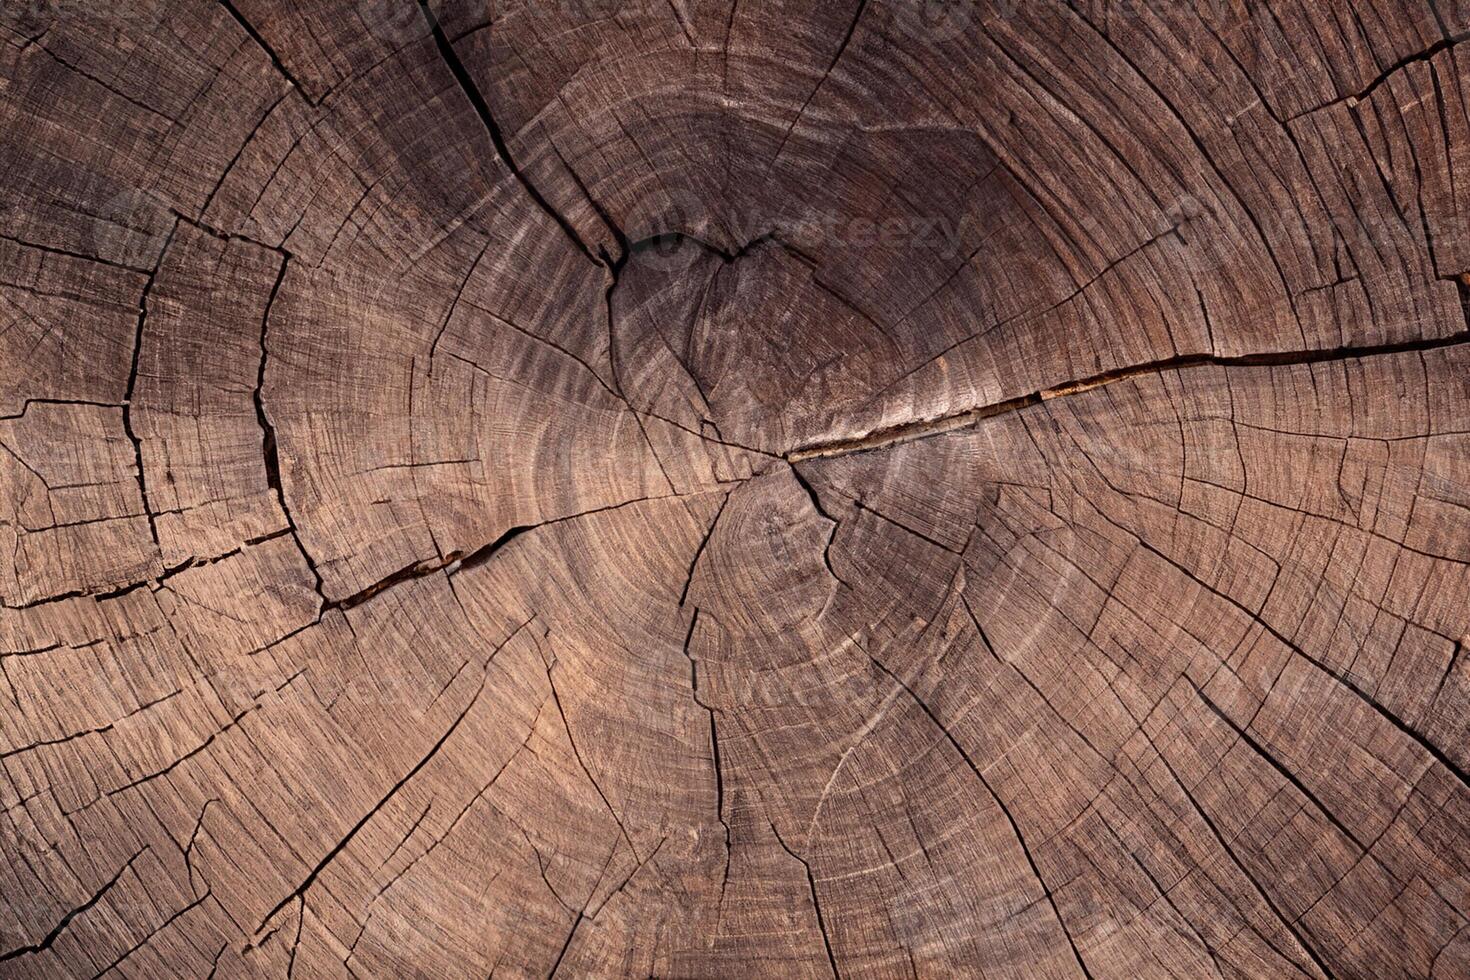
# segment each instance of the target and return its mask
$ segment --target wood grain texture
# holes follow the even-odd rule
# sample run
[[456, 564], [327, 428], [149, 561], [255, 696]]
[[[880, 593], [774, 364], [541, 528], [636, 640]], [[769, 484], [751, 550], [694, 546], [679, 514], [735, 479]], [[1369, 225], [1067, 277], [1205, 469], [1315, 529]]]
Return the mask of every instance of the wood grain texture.
[[0, 977], [1469, 977], [1470, 958], [1470, 6], [1462, 0], [529, 0], [8, 0], [0, 8], [0, 875]]

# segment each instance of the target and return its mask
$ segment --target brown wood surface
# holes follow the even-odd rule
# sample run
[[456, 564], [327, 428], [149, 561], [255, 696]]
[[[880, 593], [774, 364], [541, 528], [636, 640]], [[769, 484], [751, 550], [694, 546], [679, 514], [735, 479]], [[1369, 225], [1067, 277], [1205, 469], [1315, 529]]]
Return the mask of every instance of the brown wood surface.
[[490, 0], [3, 0], [0, 19], [0, 977], [260, 977], [1470, 977], [1470, 4], [1463, 0]]

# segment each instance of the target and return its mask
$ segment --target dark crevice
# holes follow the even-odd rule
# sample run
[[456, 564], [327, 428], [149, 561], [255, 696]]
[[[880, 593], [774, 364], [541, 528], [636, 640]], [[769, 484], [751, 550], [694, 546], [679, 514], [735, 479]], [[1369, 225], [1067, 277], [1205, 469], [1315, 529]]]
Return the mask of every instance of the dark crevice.
[[859, 0], [841, 41], [825, 71], [806, 97], [801, 106], [792, 118], [775, 153], [771, 158], [771, 167], [780, 158], [795, 129], [811, 104], [838, 65], [849, 45], [868, 4], [868, 0]]
[[1470, 787], [1470, 776], [1440, 748], [1398, 716], [1390, 711], [1345, 673], [1338, 673], [1326, 663], [1308, 653], [1260, 616], [1231, 596], [1207, 584], [1192, 572], [1147, 542], [1139, 539], [1140, 547], [1164, 561], [1199, 586], [1233, 606], [1259, 625], [1283, 646], [1347, 689], [1375, 712], [1378, 716], [1408, 737], [1453, 775], [1466, 787]]
[[723, 782], [723, 771], [717, 725], [714, 709], [706, 705], [706, 709], [709, 713], [712, 760], [716, 786], [716, 815], [724, 831], [725, 857], [721, 886], [721, 896], [722, 900], [729, 882], [732, 841], [731, 829], [724, 811], [725, 792]]
[[[183, 855], [190, 887], [197, 894], [195, 883], [196, 872], [193, 866], [193, 852], [203, 827], [204, 819], [210, 805], [222, 802], [218, 797], [210, 797], [204, 802], [196, 819], [196, 824], [188, 840], [183, 849]], [[207, 882], [206, 895], [210, 889]]]
[[36, 397], [23, 400], [21, 411], [13, 414], [0, 415], [0, 421], [16, 420], [25, 417], [33, 406], [42, 405], [88, 407], [118, 410], [125, 408], [125, 404], [120, 402], [108, 402], [84, 399], [66, 398]]
[[552, 140], [548, 139], [548, 144], [583, 196], [601, 221], [612, 234], [619, 249], [619, 255], [615, 258], [608, 256], [605, 250], [599, 247], [599, 252], [605, 265], [610, 269], [621, 264], [625, 261], [630, 249], [629, 241], [619, 223], [615, 221], [599, 200], [593, 195], [581, 176], [566, 159]]
[[551, 519], [534, 524], [513, 526], [492, 541], [471, 551], [454, 550], [438, 557], [415, 562], [346, 597], [325, 602], [321, 612], [351, 609], [404, 582], [426, 577], [442, 570], [451, 575], [484, 565], [523, 534], [545, 527], [649, 501], [676, 499], [680, 494], [640, 498]]
[[[392, 850], [379, 864], [379, 868], [385, 867], [402, 848], [414, 834], [432, 808], [433, 800], [431, 799]], [[386, 887], [381, 891], [387, 891]]]
[[[1218, 951], [1211, 942], [1206, 939], [1192, 920], [1182, 911], [1169, 894], [1173, 886], [1165, 887], [1155, 874], [1139, 856], [1138, 851], [1128, 848], [1122, 837], [1107, 818], [1100, 814], [1103, 823], [1107, 828], [1112, 837], [1128, 855], [1158, 893], [1159, 897], [1188, 929], [1210, 958], [1215, 969], [1215, 975], [1223, 980], [1226, 975], [1226, 970], [1221, 962]], [[1154, 902], [1149, 902], [1139, 913], [1145, 915]]]
[[[621, 251], [617, 257], [609, 256], [605, 250], [599, 249], [600, 258], [608, 271], [609, 279], [604, 296], [607, 331], [607, 354], [614, 395], [624, 402], [632, 413], [651, 452], [653, 448], [643, 421], [644, 416], [656, 419], [707, 441], [776, 459], [773, 453], [726, 440], [715, 425], [717, 439], [711, 440], [704, 434], [646, 408], [641, 409], [634, 406], [623, 389], [617, 357], [617, 335], [614, 308], [614, 296], [622, 280], [622, 273], [633, 256], [647, 251], [666, 252], [679, 244], [691, 244], [720, 259], [726, 264], [732, 263], [763, 243], [776, 240], [773, 232], [748, 241], [730, 253], [709, 242], [683, 231], [661, 232], [629, 242], [622, 229], [609, 219], [584, 187], [583, 191], [616, 236]], [[686, 373], [709, 407], [699, 379], [685, 366]], [[665, 471], [665, 479], [673, 486]]]
[[26, 602], [14, 604], [0, 601], [0, 608], [12, 611], [26, 610], [79, 598], [94, 597], [100, 599], [115, 598], [140, 588], [143, 583], [131, 583], [105, 592], [93, 592], [86, 590], [70, 590]]
[[149, 275], [141, 293], [129, 374], [122, 407], [122, 423], [126, 435], [133, 445], [137, 479], [142, 507], [147, 519], [152, 538], [161, 555], [163, 550], [153, 509], [150, 505], [144, 471], [144, 462], [141, 439], [138, 435], [133, 424], [132, 410], [137, 387], [146, 320], [148, 315], [148, 300], [163, 266], [164, 258], [178, 229], [176, 220], [161, 249], [157, 265]]
[[489, 248], [489, 240], [486, 244], [482, 247], [470, 267], [465, 276], [461, 281], [432, 342], [429, 349], [429, 372], [433, 375], [435, 358], [440, 344], [452, 320], [465, 291]]
[[[1182, 776], [1150, 740], [1150, 746], [1185, 798], [1209, 831], [1222, 851], [1282, 925], [1303, 953], [1327, 980], [1336, 980], [1336, 976], [1323, 959], [1317, 949], [1308, 943], [1304, 934], [1298, 926], [1297, 918], [1288, 916], [1276, 903], [1257, 879], [1239, 858], [1214, 820], [1191, 794]], [[1275, 945], [1268, 942], [1268, 946], [1275, 950]]]
[[218, 0], [221, 5], [254, 42], [267, 56], [276, 70], [291, 86], [299, 91], [309, 104], [316, 106], [320, 102], [311, 96], [309, 92], [295, 77], [285, 65], [277, 53], [261, 34], [240, 12], [231, 0]]
[[695, 607], [683, 645], [683, 652], [690, 665], [692, 698], [695, 702], [707, 712], [709, 720], [712, 764], [714, 771], [716, 797], [715, 806], [716, 815], [723, 828], [725, 844], [725, 861], [721, 887], [722, 898], [728, 882], [730, 869], [730, 852], [732, 841], [731, 829], [724, 813], [724, 796], [723, 773], [717, 727], [716, 709], [702, 699], [699, 689], [698, 662], [691, 652], [691, 648], [701, 611]]
[[825, 950], [833, 976], [839, 980], [841, 976], [821, 909], [814, 875], [809, 862], [791, 849], [786, 843], [775, 825], [771, 823], [771, 829], [780, 847], [791, 857], [803, 866], [809, 887], [812, 904], [817, 924], [822, 937]]
[[83, 904], [65, 914], [62, 918], [41, 941], [35, 944], [21, 946], [0, 954], [0, 962], [43, 951], [50, 948], [76, 917], [93, 908], [132, 866], [135, 861], [149, 848], [145, 846], [137, 852], [106, 882]]
[[317, 565], [302, 541], [297, 523], [287, 501], [282, 482], [276, 431], [268, 416], [263, 399], [268, 353], [267, 341], [270, 315], [288, 270], [291, 258], [285, 257], [282, 261], [263, 311], [260, 339], [260, 357], [256, 383], [252, 396], [258, 424], [262, 432], [262, 448], [267, 486], [274, 493], [290, 534], [315, 580], [315, 590], [322, 599], [322, 607], [320, 611], [324, 612], [328, 605], [324, 590], [324, 582]]
[[[656, 857], [669, 838], [666, 834], [658, 842], [647, 857], [636, 863], [634, 867], [619, 885], [608, 894], [595, 910], [590, 907], [590, 896], [588, 905], [584, 910], [584, 915], [591, 920], [596, 920], [606, 906], [617, 896], [624, 893], [633, 878]], [[609, 853], [609, 867], [613, 853]], [[597, 879], [600, 884], [602, 875]], [[602, 873], [606, 872], [605, 866]]]
[[38, 748], [63, 744], [92, 735], [104, 734], [115, 729], [118, 724], [174, 697], [182, 693], [182, 689], [177, 689], [169, 693], [141, 704], [114, 720], [103, 725], [53, 738], [40, 740], [21, 746], [0, 752], [0, 760], [32, 751]]
[[604, 300], [607, 340], [607, 356], [612, 385], [618, 397], [637, 414], [623, 389], [617, 362], [617, 338], [614, 308], [614, 297], [617, 289], [621, 282], [622, 272], [632, 253], [631, 246], [616, 259], [610, 258], [604, 250], [601, 255], [608, 272], [608, 279], [604, 294]]
[[204, 980], [213, 980], [218, 972], [220, 962], [224, 954], [229, 947], [229, 942], [228, 940], [220, 946], [213, 958], [211, 969]]
[[614, 309], [614, 295], [621, 282], [622, 273], [632, 253], [620, 229], [610, 224], [617, 234], [622, 251], [616, 258], [609, 256], [605, 249], [599, 247], [600, 258], [607, 271], [607, 283], [604, 295], [607, 339], [607, 356], [613, 392], [629, 409], [644, 441], [671, 493], [678, 493], [675, 486], [648, 434], [642, 415], [628, 399], [622, 385], [617, 359], [617, 336]]
[[86, 518], [70, 521], [63, 521], [47, 525], [33, 526], [23, 521], [17, 521], [12, 524], [19, 532], [27, 535], [72, 528], [94, 526], [100, 524], [144, 516], [142, 513], [128, 513]]
[[510, 173], [542, 211], [554, 220], [566, 236], [590, 262], [608, 264], [606, 258], [600, 260], [564, 215], [552, 205], [524, 174], [509, 151], [502, 132], [486, 100], [455, 51], [438, 20], [429, 9], [428, 0], [418, 0], [420, 9], [430, 29], [442, 59], [449, 69], [486, 130], [497, 153]]
[[581, 924], [586, 918], [585, 912], [579, 912], [573, 922], [571, 928], [548, 973], [548, 980], [556, 975], [561, 963], [567, 952]]
[[701, 540], [692, 558], [685, 584], [680, 594], [679, 605], [681, 608], [685, 603], [701, 558], [712, 536], [722, 514], [729, 502], [731, 492], [727, 492], [719, 508]]
[[197, 897], [171, 914], [155, 928], [121, 953], [94, 975], [93, 980], [97, 980], [116, 971], [117, 975], [124, 975], [124, 971], [117, 968], [175, 922], [210, 898], [212, 893], [207, 889], [205, 894]]
[[642, 861], [637, 848], [622, 819], [588, 766], [573, 734], [556, 686], [554, 680], [553, 672], [556, 662], [554, 658], [552, 662], [546, 666], [546, 674], [552, 697], [567, 736], [573, 755], [590, 784], [601, 800], [605, 808], [618, 827], [623, 840], [626, 842], [636, 861]]
[[[578, 354], [554, 341], [540, 335], [499, 314], [488, 314], [498, 323], [504, 324], [512, 330], [574, 362], [588, 374], [597, 384], [613, 398], [624, 403], [630, 410], [635, 411], [620, 394], [611, 387], [606, 379], [590, 364]], [[430, 351], [431, 361], [449, 321], [447, 317]], [[478, 367], [474, 362], [451, 352], [446, 355]], [[470, 304], [479, 313], [484, 313], [483, 308]]]
[[245, 944], [241, 949], [242, 954], [248, 954], [255, 950], [264, 948], [267, 943], [280, 931], [280, 927], [277, 926], [266, 932], [257, 940]]
[[[261, 706], [258, 700], [234, 715], [224, 726], [212, 733], [201, 743], [160, 769], [138, 777], [122, 785], [105, 791], [88, 803], [69, 811], [62, 811], [68, 815], [80, 811], [100, 799], [113, 797], [125, 793], [154, 780], [168, 775], [180, 766], [204, 752], [222, 735], [233, 730], [252, 712]], [[302, 674], [306, 668], [303, 668], [274, 689], [278, 692]]]
[[[738, 442], [733, 441], [722, 434], [717, 426], [709, 419], [704, 420], [714, 432], [714, 437], [703, 431], [697, 431], [684, 424], [645, 408], [641, 409], [633, 408], [633, 412], [638, 415], [659, 421], [708, 443], [762, 457], [768, 460], [780, 460], [784, 458], [778, 454]], [[721, 482], [743, 482], [738, 480]]]
[[641, 432], [643, 439], [659, 470], [670, 493], [677, 493], [677, 489], [661, 457], [648, 434], [646, 426], [641, 415], [634, 410], [632, 415]]
[[962, 551], [947, 545], [928, 535], [900, 521], [873, 508], [862, 501], [856, 499], [852, 501], [856, 510], [869, 514], [933, 546], [956, 556], [962, 556]]
[[[468, 569], [478, 567], [485, 564], [501, 550], [521, 535], [544, 524], [535, 525], [518, 525], [507, 530], [493, 541], [466, 554], [460, 564], [460, 569]], [[455, 555], [451, 554], [451, 560]]]
[[957, 593], [961, 604], [985, 648], [997, 662], [1007, 667], [1026, 684], [1055, 717], [1079, 738], [1098, 758], [1112, 762], [1113, 755], [1105, 752], [1069, 718], [1060, 711], [1046, 694], [1016, 661], [1002, 657], [998, 648], [992, 640], [962, 590]]
[[199, 231], [223, 242], [242, 242], [263, 250], [275, 253], [285, 259], [294, 258], [294, 254], [289, 250], [281, 246], [273, 246], [244, 234], [226, 231], [199, 218], [192, 217], [170, 207], [169, 212], [177, 219]]
[[294, 938], [288, 961], [287, 980], [293, 980], [295, 963], [300, 944], [306, 909], [304, 894], [299, 900], [298, 919]]
[[851, 438], [809, 444], [788, 452], [785, 457], [792, 462], [864, 452], [914, 441], [967, 428], [980, 421], [1035, 406], [1047, 400], [1073, 395], [1120, 381], [1170, 371], [1212, 366], [1231, 367], [1292, 366], [1412, 352], [1425, 352], [1458, 346], [1470, 342], [1470, 292], [1461, 282], [1462, 298], [1466, 304], [1467, 330], [1444, 337], [1383, 344], [1225, 356], [1210, 354], [1181, 355], [1103, 372], [1086, 378], [942, 416], [891, 425]]
[[769, 243], [782, 244], [773, 229], [742, 244], [733, 251], [728, 251], [715, 244], [684, 230], [671, 230], [653, 234], [627, 243], [626, 248], [629, 256], [649, 251], [664, 253], [681, 244], [692, 245], [720, 259], [728, 265], [745, 256], [760, 246]]
[[840, 520], [830, 515], [821, 502], [819, 495], [797, 465], [788, 464], [796, 481], [809, 498], [812, 507], [817, 515], [831, 524], [823, 550], [823, 560], [830, 576], [845, 587], [852, 588], [835, 570], [831, 558], [831, 552], [840, 524]]
[[1436, 705], [1447, 681], [1454, 673], [1458, 662], [1463, 652], [1463, 642], [1456, 641], [1446, 668], [1439, 681], [1432, 696], [1427, 700], [1428, 710], [1432, 711]]
[[250, 130], [240, 142], [235, 153], [222, 169], [216, 182], [197, 209], [201, 216], [208, 214], [216, 197], [234, 171], [241, 158], [249, 148], [253, 146], [262, 128], [288, 96], [291, 90], [282, 91], [280, 96], [264, 109]]
[[517, 824], [517, 828], [534, 854], [537, 863], [538, 873], [549, 894], [568, 912], [576, 914], [580, 911], [566, 901], [551, 881], [547, 873], [547, 860], [532, 840], [525, 828]]
[[680, 10], [676, 0], [667, 0], [670, 9], [688, 43], [691, 49], [698, 50], [698, 45], [690, 30], [689, 26], [684, 15]]
[[767, 456], [771, 454], [724, 441], [722, 436], [712, 441], [702, 432], [697, 432], [682, 424], [646, 409], [641, 410], [633, 405], [623, 389], [617, 358], [617, 334], [614, 307], [614, 296], [622, 280], [622, 273], [633, 254], [654, 239], [645, 239], [630, 244], [620, 228], [609, 220], [608, 224], [617, 236], [621, 252], [616, 258], [610, 257], [604, 249], [598, 249], [609, 274], [604, 296], [607, 339], [607, 355], [612, 384], [609, 391], [626, 405], [633, 418], [671, 493], [677, 495], [677, 490], [649, 436], [643, 417], [654, 418], [706, 441]]
[[1395, 74], [1412, 64], [1428, 61], [1440, 53], [1470, 39], [1470, 31], [1444, 38], [1424, 50], [1401, 58], [1386, 68], [1365, 87], [1356, 94], [1331, 101], [1288, 117], [1285, 122], [1291, 122], [1302, 117], [1345, 102], [1355, 105], [1367, 99]]
[[1293, 773], [1262, 745], [1243, 727], [1237, 724], [1185, 674], [1184, 679], [1208, 709], [1231, 729], [1242, 742], [1269, 764], [1307, 800], [1318, 809], [1335, 828], [1366, 854], [1370, 847], [1356, 835]]
[[424, 577], [445, 567], [458, 558], [457, 553], [452, 553], [443, 560], [418, 562], [410, 565], [345, 598], [330, 601], [325, 604], [323, 611], [338, 609], [344, 610], [356, 607], [392, 587], [405, 581]]
[[100, 257], [69, 249], [41, 244], [5, 234], [0, 234], [0, 241], [9, 242], [20, 247], [52, 255], [80, 260], [123, 271], [146, 275], [150, 274], [150, 269]]
[[72, 590], [13, 605], [0, 601], [0, 609], [17, 610], [31, 609], [79, 598], [90, 598], [98, 602], [117, 599], [147, 587], [154, 587], [192, 568], [215, 564], [241, 554], [245, 547], [252, 547], [275, 539], [289, 533], [289, 527], [245, 540], [242, 545], [220, 554], [206, 557], [192, 556], [165, 568], [159, 575], [138, 581], [118, 585], [106, 590]]
[[71, 73], [98, 86], [114, 96], [174, 126], [180, 126], [185, 124], [183, 120], [171, 117], [153, 106], [131, 95], [112, 81], [86, 70], [79, 64], [64, 59], [44, 44], [36, 43], [36, 47], [53, 61]]

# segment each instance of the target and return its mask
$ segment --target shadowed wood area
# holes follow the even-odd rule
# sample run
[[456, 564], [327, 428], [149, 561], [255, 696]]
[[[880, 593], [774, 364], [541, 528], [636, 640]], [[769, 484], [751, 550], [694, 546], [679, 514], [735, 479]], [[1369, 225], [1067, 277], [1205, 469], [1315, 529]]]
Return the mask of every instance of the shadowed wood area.
[[1470, 968], [1470, 8], [1464, 0], [139, 0], [6, 0], [0, 25], [0, 977], [1469, 977]]

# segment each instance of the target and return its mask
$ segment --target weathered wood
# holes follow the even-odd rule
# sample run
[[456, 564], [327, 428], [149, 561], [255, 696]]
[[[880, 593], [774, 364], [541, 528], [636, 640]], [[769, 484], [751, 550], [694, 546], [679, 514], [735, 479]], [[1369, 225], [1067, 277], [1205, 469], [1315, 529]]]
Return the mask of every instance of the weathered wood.
[[1470, 976], [1470, 45], [1470, 5], [1432, 0], [1088, 1], [428, 0], [19, 0], [0, 14], [0, 823], [0, 976], [261, 976]]

